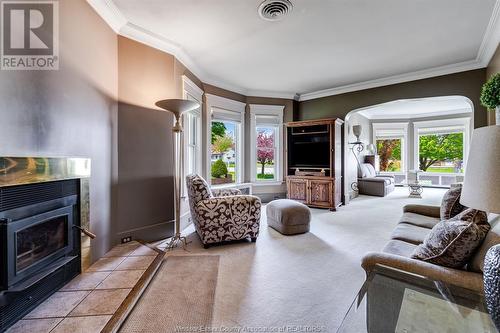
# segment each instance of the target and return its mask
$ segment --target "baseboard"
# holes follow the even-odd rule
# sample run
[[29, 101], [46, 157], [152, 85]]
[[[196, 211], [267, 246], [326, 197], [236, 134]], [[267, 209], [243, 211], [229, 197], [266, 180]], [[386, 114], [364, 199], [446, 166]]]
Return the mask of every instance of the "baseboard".
[[182, 231], [184, 230], [192, 224], [192, 221], [190, 212], [186, 212], [185, 214], [181, 215], [180, 226], [181, 227], [180, 230]]
[[267, 203], [273, 200], [286, 198], [286, 193], [254, 193], [254, 195], [260, 198], [263, 203]]
[[174, 234], [174, 221], [172, 220], [170, 221], [162, 222], [155, 224], [138, 228], [131, 229], [117, 233], [117, 236], [120, 241], [124, 237], [132, 237], [133, 240], [137, 240], [139, 239], [148, 242], [156, 241], [170, 237]]

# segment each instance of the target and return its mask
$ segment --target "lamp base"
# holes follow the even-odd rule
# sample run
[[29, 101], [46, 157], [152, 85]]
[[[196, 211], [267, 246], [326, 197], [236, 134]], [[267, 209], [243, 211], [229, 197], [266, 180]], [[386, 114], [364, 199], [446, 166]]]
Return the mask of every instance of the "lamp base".
[[165, 249], [166, 251], [170, 251], [172, 250], [180, 245], [182, 245], [182, 248], [187, 251], [186, 247], [188, 246], [186, 245], [192, 242], [188, 242], [186, 237], [179, 235], [181, 234], [177, 234], [173, 236], [172, 236]]

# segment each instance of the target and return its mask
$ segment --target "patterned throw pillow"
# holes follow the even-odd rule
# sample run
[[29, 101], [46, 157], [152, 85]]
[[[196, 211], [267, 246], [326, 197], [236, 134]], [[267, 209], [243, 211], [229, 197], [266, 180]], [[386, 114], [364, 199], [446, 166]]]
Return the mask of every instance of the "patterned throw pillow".
[[443, 197], [440, 210], [440, 214], [441, 220], [447, 220], [455, 216], [466, 209], [466, 207], [460, 204], [460, 200], [462, 188], [461, 186], [459, 187], [454, 187], [447, 191]]
[[470, 208], [450, 219], [442, 221], [433, 227], [430, 233], [426, 238], [423, 243], [416, 248], [411, 257], [443, 266], [455, 268], [463, 268], [483, 241], [487, 234], [490, 228], [486, 212]]

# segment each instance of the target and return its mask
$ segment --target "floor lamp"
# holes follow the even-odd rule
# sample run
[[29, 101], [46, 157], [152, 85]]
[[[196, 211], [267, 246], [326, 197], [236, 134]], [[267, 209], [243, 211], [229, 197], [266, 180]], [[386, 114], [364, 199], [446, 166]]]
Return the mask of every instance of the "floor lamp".
[[156, 102], [155, 105], [174, 114], [175, 118], [175, 123], [172, 129], [174, 136], [174, 155], [173, 155], [175, 167], [174, 188], [175, 194], [174, 198], [175, 202], [175, 233], [169, 242], [166, 248], [168, 250], [175, 248], [178, 244], [182, 244], [184, 248], [187, 244], [186, 237], [181, 236], [180, 223], [180, 209], [181, 187], [181, 134], [183, 130], [181, 122], [182, 122], [182, 114], [196, 109], [200, 106], [197, 102], [180, 99], [167, 99]]

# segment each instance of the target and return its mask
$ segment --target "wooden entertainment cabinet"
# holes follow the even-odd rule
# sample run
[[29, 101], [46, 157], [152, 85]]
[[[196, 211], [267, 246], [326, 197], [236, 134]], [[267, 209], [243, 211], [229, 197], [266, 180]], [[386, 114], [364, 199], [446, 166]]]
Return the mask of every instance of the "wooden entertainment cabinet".
[[342, 182], [342, 129], [343, 121], [339, 119], [320, 119], [322, 120], [300, 121], [287, 123], [286, 168], [287, 198], [301, 202], [311, 207], [328, 208], [334, 211], [341, 204]]

